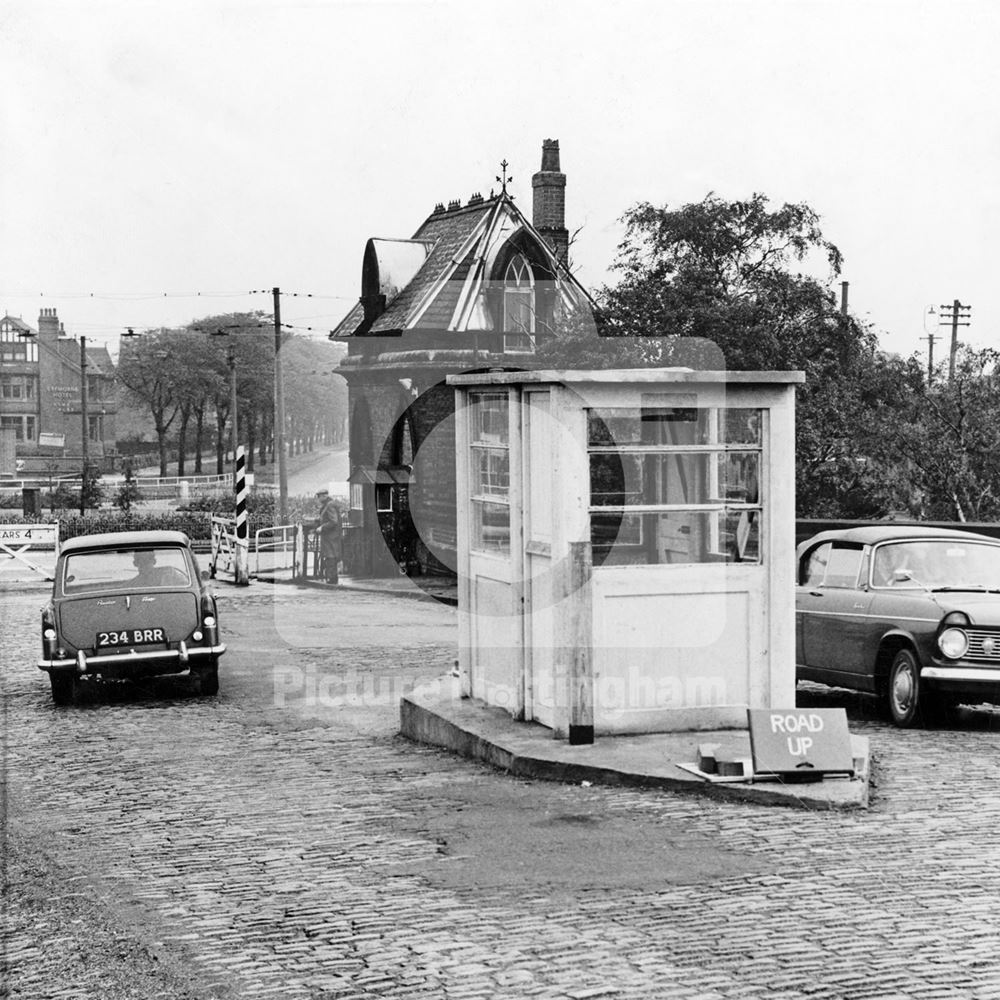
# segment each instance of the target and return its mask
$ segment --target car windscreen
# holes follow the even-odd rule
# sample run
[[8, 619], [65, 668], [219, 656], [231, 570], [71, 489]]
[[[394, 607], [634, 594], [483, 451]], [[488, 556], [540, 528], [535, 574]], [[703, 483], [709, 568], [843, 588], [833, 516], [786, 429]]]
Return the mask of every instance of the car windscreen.
[[187, 560], [183, 549], [176, 547], [156, 547], [130, 548], [84, 551], [67, 555], [64, 562], [62, 584], [64, 593], [69, 594], [134, 587], [139, 588], [173, 588], [189, 586], [191, 581]]
[[890, 543], [879, 546], [874, 553], [872, 580], [874, 586], [886, 588], [1000, 590], [1000, 545], [960, 540], [925, 540]]

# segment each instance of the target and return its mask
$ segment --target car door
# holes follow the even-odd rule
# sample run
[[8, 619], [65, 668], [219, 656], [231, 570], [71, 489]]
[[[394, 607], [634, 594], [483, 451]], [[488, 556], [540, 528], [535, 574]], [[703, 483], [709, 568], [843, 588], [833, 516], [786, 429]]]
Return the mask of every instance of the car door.
[[871, 598], [866, 586], [867, 553], [863, 544], [834, 541], [819, 547], [804, 567], [803, 580], [798, 593], [799, 622], [801, 630], [802, 663], [823, 673], [827, 682], [844, 684], [853, 687], [866, 686], [861, 677], [870, 669], [865, 652], [865, 638], [868, 627], [868, 614]]

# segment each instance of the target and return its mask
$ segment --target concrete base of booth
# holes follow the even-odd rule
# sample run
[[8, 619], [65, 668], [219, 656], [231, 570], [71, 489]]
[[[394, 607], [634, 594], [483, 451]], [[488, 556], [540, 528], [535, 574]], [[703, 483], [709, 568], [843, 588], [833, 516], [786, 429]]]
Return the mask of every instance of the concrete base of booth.
[[567, 782], [643, 787], [700, 794], [727, 799], [812, 809], [841, 809], [866, 808], [869, 800], [870, 766], [868, 739], [851, 735], [856, 777], [828, 777], [820, 781], [788, 784], [760, 777], [749, 780], [709, 780], [681, 766], [697, 764], [699, 746], [709, 742], [717, 744], [719, 757], [736, 760], [751, 758], [749, 734], [744, 730], [597, 737], [592, 745], [575, 745], [553, 738], [550, 729], [535, 723], [514, 721], [508, 712], [477, 700], [460, 698], [457, 679], [423, 690], [418, 689], [401, 699], [400, 730], [403, 735], [416, 742], [442, 747], [474, 760], [482, 761], [518, 777]]

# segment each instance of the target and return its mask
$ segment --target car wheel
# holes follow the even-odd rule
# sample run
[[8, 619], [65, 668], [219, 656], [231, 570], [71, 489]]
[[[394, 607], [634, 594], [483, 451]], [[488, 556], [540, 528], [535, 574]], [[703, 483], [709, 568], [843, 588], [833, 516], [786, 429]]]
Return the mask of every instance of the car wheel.
[[53, 702], [57, 705], [73, 704], [75, 688], [75, 677], [71, 674], [62, 674], [51, 672], [50, 677], [51, 692]]
[[197, 673], [198, 693], [202, 695], [209, 696], [217, 694], [219, 685], [218, 678], [218, 662], [214, 659], [208, 663], [197, 668]]
[[895, 654], [889, 672], [886, 693], [887, 705], [891, 719], [897, 726], [905, 728], [914, 726], [918, 723], [923, 706], [921, 702], [921, 688], [919, 667], [915, 656], [910, 649], [902, 648]]

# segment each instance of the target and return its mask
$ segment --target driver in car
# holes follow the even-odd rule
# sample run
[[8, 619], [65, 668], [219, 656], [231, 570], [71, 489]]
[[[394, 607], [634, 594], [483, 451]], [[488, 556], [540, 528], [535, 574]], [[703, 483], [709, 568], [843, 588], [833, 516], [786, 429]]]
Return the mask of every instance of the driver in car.
[[176, 581], [178, 571], [174, 568], [166, 566], [157, 566], [156, 561], [156, 552], [149, 549], [144, 550], [140, 549], [133, 552], [133, 562], [137, 572], [134, 582], [141, 586], [162, 586]]

